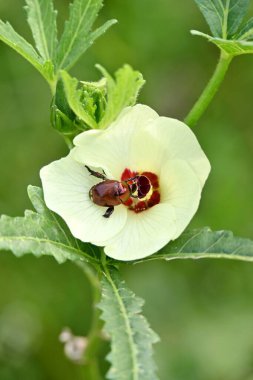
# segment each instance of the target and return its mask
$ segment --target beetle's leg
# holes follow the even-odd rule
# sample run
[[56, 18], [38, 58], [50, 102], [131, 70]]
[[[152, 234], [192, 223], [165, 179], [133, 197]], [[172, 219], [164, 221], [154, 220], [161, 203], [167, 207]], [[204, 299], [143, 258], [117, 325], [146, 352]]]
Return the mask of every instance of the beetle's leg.
[[114, 206], [112, 206], [108, 208], [103, 216], [103, 217], [108, 218], [111, 216], [114, 210]]
[[102, 174], [98, 172], [96, 172], [91, 169], [86, 165], [85, 166], [86, 168], [92, 176], [105, 180], [108, 178], [105, 176], [105, 174]]

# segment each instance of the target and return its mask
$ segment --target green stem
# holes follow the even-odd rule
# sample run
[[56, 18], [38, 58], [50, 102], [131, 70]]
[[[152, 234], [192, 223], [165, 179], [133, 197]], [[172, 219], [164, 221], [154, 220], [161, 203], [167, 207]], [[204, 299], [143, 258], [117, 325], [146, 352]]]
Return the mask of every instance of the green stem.
[[54, 97], [56, 92], [56, 86], [57, 80], [55, 78], [51, 81], [48, 81], [48, 82], [50, 89], [52, 97]]
[[232, 60], [232, 56], [225, 53], [221, 52], [220, 58], [218, 62], [217, 66], [213, 75], [206, 87], [197, 101], [189, 113], [184, 120], [187, 125], [191, 127], [195, 126], [195, 125], [201, 117], [214, 97], [222, 82], [224, 78], [230, 64]]
[[72, 138], [67, 137], [69, 136], [63, 135], [62, 135], [66, 144], [70, 151], [74, 146], [73, 143], [71, 139]]
[[85, 350], [84, 357], [84, 369], [85, 379], [96, 380], [103, 380], [100, 372], [98, 358], [97, 358], [103, 338], [101, 332], [103, 326], [103, 322], [100, 318], [100, 312], [98, 308], [97, 309], [97, 304], [100, 300], [101, 294], [101, 288], [99, 279], [97, 274], [94, 269], [90, 267], [86, 264], [79, 262], [78, 265], [83, 271], [89, 280], [92, 288], [93, 298], [93, 311], [92, 322], [89, 334], [87, 337], [88, 341], [88, 344]]

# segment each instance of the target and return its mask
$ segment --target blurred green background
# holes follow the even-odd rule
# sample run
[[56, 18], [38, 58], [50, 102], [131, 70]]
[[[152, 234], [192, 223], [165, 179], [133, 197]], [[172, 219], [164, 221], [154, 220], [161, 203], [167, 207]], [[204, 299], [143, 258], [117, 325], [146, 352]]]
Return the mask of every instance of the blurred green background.
[[[144, 264], [133, 267], [121, 267], [129, 287], [146, 300], [144, 311], [152, 326], [163, 339], [155, 348], [160, 378], [164, 380], [253, 380], [253, 264], [237, 262], [204, 260], [198, 261]], [[119, 22], [89, 50], [72, 71], [80, 80], [98, 80], [98, 75], [93, 65], [99, 62], [112, 72], [127, 61], [142, 72], [147, 81], [139, 100], [153, 107], [162, 115], [183, 118], [190, 108], [214, 69], [218, 54], [217, 50], [204, 40], [190, 35], [189, 29], [208, 30], [193, 0], [106, 0], [100, 19], [117, 18]], [[59, 265], [51, 258], [36, 259], [28, 255], [20, 260], [8, 253], [0, 254], [0, 380], [85, 380], [82, 367], [73, 364], [65, 358], [58, 336], [63, 326], [69, 326], [75, 334], [85, 335], [89, 329], [91, 314], [91, 298], [89, 285], [80, 270], [70, 263]], [[232, 229], [235, 234], [253, 238], [253, 124], [252, 120], [253, 80], [253, 56], [245, 56], [235, 59], [218, 95], [195, 129], [199, 139], [212, 164], [212, 172], [205, 188], [200, 209], [192, 223], [195, 227], [207, 225], [215, 229]], [[45, 82], [27, 62], [1, 43], [0, 48], [0, 213], [19, 215], [30, 206], [26, 193], [27, 184], [40, 185], [38, 173], [43, 165], [66, 154], [67, 150], [61, 138], [49, 126], [50, 93]], [[31, 36], [25, 20], [22, 0], [0, 1], [0, 17], [11, 22], [18, 31], [31, 41]], [[58, 0], [60, 30], [67, 14], [69, 1]]]

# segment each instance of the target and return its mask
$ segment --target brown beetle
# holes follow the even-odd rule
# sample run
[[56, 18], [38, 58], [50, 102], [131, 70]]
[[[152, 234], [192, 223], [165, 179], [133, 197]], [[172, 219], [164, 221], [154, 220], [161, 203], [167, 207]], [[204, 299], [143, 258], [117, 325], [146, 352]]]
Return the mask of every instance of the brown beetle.
[[[90, 199], [97, 205], [108, 208], [103, 216], [106, 218], [110, 217], [114, 210], [114, 206], [118, 205], [123, 204], [128, 201], [129, 198], [136, 198], [140, 199], [145, 197], [151, 189], [151, 184], [149, 180], [146, 176], [138, 175], [123, 181], [109, 180], [105, 175], [98, 172], [94, 171], [85, 165], [90, 174], [98, 178], [102, 179], [102, 181], [92, 187], [89, 192]], [[133, 182], [130, 185], [129, 182]]]

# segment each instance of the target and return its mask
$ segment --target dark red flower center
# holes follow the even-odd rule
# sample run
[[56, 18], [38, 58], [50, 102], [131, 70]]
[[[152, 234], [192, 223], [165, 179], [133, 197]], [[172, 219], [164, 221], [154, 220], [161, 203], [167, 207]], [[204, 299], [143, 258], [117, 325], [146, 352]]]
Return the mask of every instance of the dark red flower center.
[[160, 203], [159, 180], [157, 175], [151, 172], [146, 171], [142, 172], [131, 171], [130, 169], [126, 168], [123, 172], [121, 176], [121, 181], [126, 181], [131, 191], [131, 197], [123, 204], [136, 213], [144, 211]]

